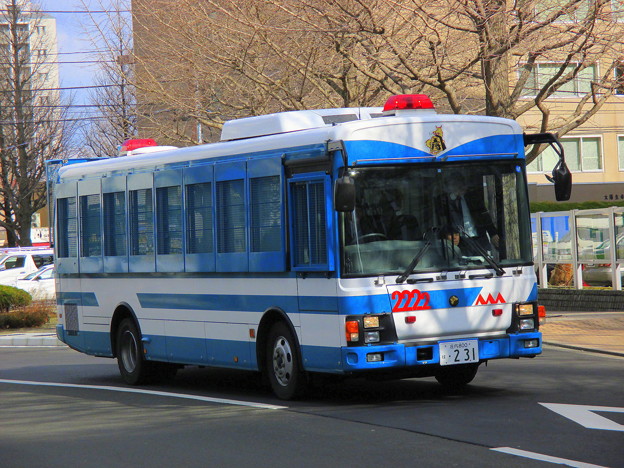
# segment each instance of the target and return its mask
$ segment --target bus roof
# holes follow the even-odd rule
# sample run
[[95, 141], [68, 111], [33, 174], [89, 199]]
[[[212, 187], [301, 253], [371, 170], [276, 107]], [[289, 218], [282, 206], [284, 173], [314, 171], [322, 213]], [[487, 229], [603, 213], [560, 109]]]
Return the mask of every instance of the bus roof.
[[224, 124], [223, 134], [220, 142], [182, 148], [165, 149], [161, 151], [116, 158], [105, 159], [66, 166], [59, 171], [59, 180], [67, 181], [100, 176], [113, 173], [118, 174], [162, 169], [189, 162], [232, 156], [247, 157], [252, 154], [279, 151], [286, 153], [299, 147], [324, 144], [337, 140], [350, 141], [383, 141], [387, 143], [418, 146], [421, 153], [428, 151], [425, 143], [438, 126], [443, 129], [444, 125], [453, 125], [454, 133], [447, 130], [448, 150], [470, 141], [498, 135], [514, 135], [521, 139], [522, 129], [514, 120], [483, 116], [447, 114], [437, 114], [428, 109], [401, 113], [397, 116], [382, 114], [380, 108], [345, 108], [307, 111], [293, 111], [235, 120]]

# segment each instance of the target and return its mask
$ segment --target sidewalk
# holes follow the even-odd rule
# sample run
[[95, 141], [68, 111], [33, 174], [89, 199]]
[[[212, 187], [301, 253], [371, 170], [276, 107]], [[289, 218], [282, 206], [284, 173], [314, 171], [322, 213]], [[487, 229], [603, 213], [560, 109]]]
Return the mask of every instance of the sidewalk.
[[29, 346], [46, 347], [63, 347], [67, 346], [56, 338], [56, 333], [45, 330], [47, 331], [40, 332], [14, 333], [0, 334], [0, 347], [25, 347]]
[[[547, 313], [546, 322], [541, 325], [540, 330], [542, 331], [544, 344], [568, 348], [597, 352], [624, 357], [624, 312], [555, 312]], [[43, 330], [39, 332], [17, 333], [8, 333], [0, 334], [0, 347], [20, 347], [29, 346], [52, 347], [62, 347], [66, 345], [58, 340], [53, 330]]]
[[540, 328], [543, 334], [543, 343], [558, 346], [600, 352], [624, 357], [624, 312], [550, 312], [546, 311], [546, 321]]

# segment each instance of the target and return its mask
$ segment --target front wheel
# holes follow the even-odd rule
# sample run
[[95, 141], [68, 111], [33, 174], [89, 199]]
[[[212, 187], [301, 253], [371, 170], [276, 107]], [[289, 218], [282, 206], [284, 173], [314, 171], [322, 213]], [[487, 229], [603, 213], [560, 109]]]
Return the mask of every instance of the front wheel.
[[444, 387], [454, 390], [461, 389], [470, 383], [475, 377], [480, 363], [473, 363], [475, 364], [470, 364], [446, 366], [440, 367], [435, 376], [436, 380]]
[[120, 373], [124, 381], [130, 385], [139, 385], [145, 383], [152, 375], [151, 363], [145, 360], [143, 356], [143, 348], [140, 333], [136, 324], [132, 319], [126, 318], [121, 323], [117, 331], [116, 352]]
[[305, 389], [306, 383], [306, 376], [301, 370], [299, 357], [296, 342], [289, 328], [282, 322], [277, 322], [271, 329], [268, 342], [267, 349], [266, 371], [274, 394], [279, 398], [285, 400], [289, 400], [301, 395]]

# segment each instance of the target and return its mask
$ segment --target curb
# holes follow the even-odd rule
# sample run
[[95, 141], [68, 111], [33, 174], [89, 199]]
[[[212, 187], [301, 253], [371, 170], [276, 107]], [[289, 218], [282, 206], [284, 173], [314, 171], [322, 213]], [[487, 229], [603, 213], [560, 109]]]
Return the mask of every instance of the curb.
[[60, 341], [54, 333], [15, 333], [17, 334], [1, 335], [0, 338], [0, 347], [66, 347], [66, 344]]
[[619, 357], [624, 357], [624, 353], [617, 352], [586, 347], [564, 344], [555, 342], [543, 341], [543, 344], [566, 349], [602, 354]]

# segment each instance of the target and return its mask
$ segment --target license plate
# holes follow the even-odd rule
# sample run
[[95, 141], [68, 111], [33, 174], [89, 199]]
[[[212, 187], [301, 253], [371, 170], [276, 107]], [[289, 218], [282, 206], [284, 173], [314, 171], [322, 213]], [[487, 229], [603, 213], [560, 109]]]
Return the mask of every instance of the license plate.
[[465, 340], [461, 341], [455, 341], [439, 343], [440, 365], [444, 366], [478, 362], [479, 360], [478, 340]]

